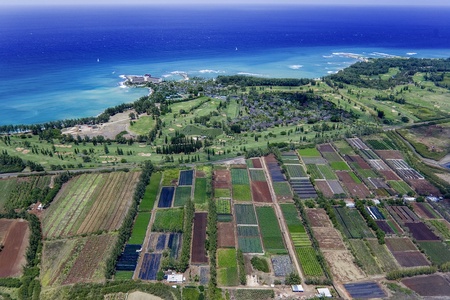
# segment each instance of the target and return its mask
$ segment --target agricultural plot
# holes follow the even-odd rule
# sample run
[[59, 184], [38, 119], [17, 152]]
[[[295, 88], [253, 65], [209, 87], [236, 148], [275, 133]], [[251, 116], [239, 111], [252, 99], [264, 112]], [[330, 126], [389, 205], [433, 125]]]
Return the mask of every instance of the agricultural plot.
[[257, 221], [255, 212], [254, 208], [252, 204], [234, 204], [234, 209], [236, 217], [236, 221], [237, 225], [245, 224], [250, 225], [257, 225]]
[[351, 210], [346, 208], [340, 207], [334, 207], [338, 221], [341, 225], [345, 235], [349, 238], [353, 238], [357, 239], [362, 238], [370, 238], [374, 236], [370, 229], [367, 225], [365, 221], [361, 216], [357, 210], [353, 209]]
[[423, 254], [419, 251], [409, 251], [405, 252], [392, 252], [393, 255], [401, 267], [415, 267], [428, 266], [431, 264], [430, 263]]
[[146, 190], [142, 200], [139, 206], [139, 211], [150, 211], [154, 208], [154, 204], [156, 200], [158, 195], [160, 182], [162, 177], [162, 173], [160, 172], [156, 172], [158, 173], [152, 173], [149, 184], [146, 188]]
[[409, 166], [403, 159], [387, 159], [386, 162], [396, 171], [398, 175], [404, 179], [408, 180], [411, 179], [424, 179], [424, 177], [414, 169]]
[[395, 234], [395, 232], [392, 227], [391, 227], [387, 221], [383, 220], [377, 220], [375, 221], [378, 227], [384, 232], [389, 235], [391, 234]]
[[298, 216], [297, 210], [294, 204], [281, 204], [280, 206], [289, 231], [290, 236], [293, 243], [294, 247], [298, 247], [309, 246], [311, 245], [311, 241], [310, 241], [305, 229], [300, 220]]
[[244, 237], [238, 236], [238, 245], [239, 249], [241, 249], [243, 253], [250, 253], [259, 254], [263, 253], [262, 245], [261, 244], [260, 237]]
[[365, 207], [367, 211], [373, 219], [378, 220], [384, 220], [385, 218], [384, 216], [376, 206], [367, 206]]
[[306, 149], [301, 149], [297, 150], [300, 156], [305, 157], [320, 157], [321, 155], [319, 151], [315, 148], [304, 148]]
[[253, 201], [256, 202], [271, 203], [272, 199], [269, 187], [267, 182], [261, 181], [252, 181], [251, 184], [251, 189]]
[[406, 206], [387, 206], [388, 210], [397, 222], [401, 223], [410, 222], [414, 222], [419, 221], [419, 218]]
[[232, 196], [233, 200], [238, 201], [251, 201], [252, 199], [251, 190], [250, 185], [238, 184], [233, 184], [232, 187]]
[[345, 158], [346, 161], [351, 164], [357, 169], [366, 170], [371, 170], [371, 167], [361, 156], [357, 155], [346, 155]]
[[231, 169], [231, 176], [232, 184], [235, 185], [247, 185], [249, 184], [249, 180], [248, 173], [247, 169]]
[[274, 274], [275, 276], [280, 277], [284, 277], [293, 272], [293, 265], [289, 255], [272, 255], [271, 258]]
[[153, 224], [152, 231], [161, 232], [181, 232], [183, 227], [183, 223], [184, 209], [182, 208], [176, 208], [178, 209], [157, 210], [155, 217], [154, 223]]
[[366, 140], [366, 142], [369, 146], [375, 150], [396, 150], [392, 148], [389, 146], [393, 144], [391, 142], [390, 145], [386, 144], [383, 140]]
[[333, 170], [337, 170], [344, 171], [350, 170], [350, 168], [345, 161], [338, 161], [336, 162], [330, 162], [330, 165]]
[[44, 236], [48, 238], [63, 237], [78, 235], [100, 231], [106, 231], [117, 230], [120, 226], [132, 201], [134, 190], [140, 174], [139, 172], [116, 172], [112, 173], [92, 174], [84, 174], [76, 177], [65, 184], [46, 213], [43, 222], [43, 230]]
[[251, 159], [253, 166], [253, 168], [262, 168], [262, 164], [260, 158], [253, 158]]
[[307, 171], [309, 175], [312, 180], [319, 179], [324, 179], [324, 177], [318, 168], [317, 165], [313, 164], [308, 164], [307, 166], [306, 164], [307, 170]]
[[216, 201], [217, 209], [217, 214], [231, 214], [231, 201], [228, 199], [219, 199]]
[[288, 183], [286, 182], [273, 182], [272, 184], [275, 194], [276, 195], [278, 200], [288, 199], [292, 198], [292, 192], [290, 187]]
[[167, 169], [163, 171], [163, 175], [162, 186], [174, 186], [177, 184], [179, 175], [179, 170], [177, 169]]
[[300, 164], [284, 164], [284, 165], [286, 168], [290, 178], [296, 178], [307, 177], [306, 173], [303, 168]]
[[144, 256], [141, 268], [139, 274], [139, 279], [144, 280], [156, 280], [156, 276], [160, 266], [160, 263], [162, 254], [145, 253]]
[[354, 197], [360, 198], [360, 199], [369, 197], [371, 194], [370, 192], [364, 184], [360, 182], [356, 181], [355, 177], [351, 176], [350, 172], [340, 171], [335, 171], [338, 176], [340, 180], [344, 185], [349, 193]]
[[435, 228], [442, 238], [444, 240], [450, 240], [450, 224], [448, 221], [444, 220], [429, 220], [428, 222]]
[[418, 242], [419, 246], [425, 253], [431, 261], [432, 263], [436, 265], [440, 265], [445, 263], [450, 262], [450, 250], [448, 245], [439, 241], [420, 241], [422, 242]]
[[306, 199], [317, 198], [317, 194], [313, 186], [308, 178], [304, 179], [291, 179], [290, 182], [292, 188], [294, 192], [298, 195], [300, 199]]
[[317, 165], [316, 164], [317, 168], [322, 175], [323, 178], [330, 180], [336, 180], [337, 178], [336, 174], [334, 172], [330, 167], [329, 165], [325, 164], [319, 164], [321, 165]]
[[159, 208], [167, 208], [172, 206], [173, 197], [175, 192], [175, 187], [162, 187], [160, 194], [158, 205]]
[[362, 283], [358, 283], [344, 284], [345, 289], [346, 289], [353, 299], [365, 299], [380, 298], [384, 298], [387, 296], [386, 294], [381, 288], [378, 283], [374, 282], [366, 282]]
[[321, 152], [322, 156], [331, 164], [337, 162], [343, 162], [340, 156], [335, 152]]
[[195, 182], [194, 197], [194, 203], [197, 204], [202, 204], [206, 203], [207, 199], [206, 189], [207, 187], [207, 179], [205, 178], [196, 178]]
[[415, 213], [417, 213], [421, 218], [428, 219], [432, 219], [439, 218], [439, 215], [434, 210], [428, 203], [423, 203], [413, 202], [412, 205]]
[[361, 265], [366, 274], [371, 275], [380, 274], [383, 272], [372, 255], [369, 249], [363, 240], [358, 240], [352, 239], [348, 241], [350, 245], [353, 250], [352, 252], [356, 257], [357, 260]]
[[236, 243], [235, 240], [235, 224], [232, 222], [219, 222], [217, 226], [218, 226], [217, 243], [219, 248], [225, 248], [230, 247], [234, 248]]
[[191, 264], [204, 264], [208, 263], [208, 261], [205, 244], [206, 240], [207, 213], [195, 213], [194, 220], [193, 235], [192, 239], [191, 258]]
[[425, 179], [409, 179], [408, 182], [414, 189], [418, 194], [423, 195], [430, 195], [440, 196], [442, 195], [439, 189], [434, 186], [429, 182]]
[[176, 207], [184, 206], [187, 201], [191, 198], [191, 193], [192, 191], [191, 186], [178, 186], [177, 188], [176, 186], [175, 196], [174, 203], [173, 201], [173, 206]]
[[332, 227], [313, 227], [313, 232], [318, 242], [319, 246], [321, 250], [346, 250], [346, 248], [342, 240], [342, 238], [338, 230]]
[[335, 195], [328, 184], [326, 180], [315, 180], [314, 183], [315, 186], [318, 191], [326, 198], [334, 198], [334, 194]]
[[193, 184], [193, 180], [194, 172], [193, 170], [182, 170], [184, 171], [180, 171], [180, 173], [178, 183], [179, 186], [183, 186], [187, 185], [189, 186]]
[[250, 171], [249, 169], [251, 180], [254, 181], [261, 181], [265, 182], [266, 180], [266, 178], [263, 170], [257, 169], [251, 169]]
[[304, 275], [310, 277], [320, 277], [324, 275], [323, 271], [317, 257], [316, 253], [313, 247], [309, 246], [305, 247], [300, 247], [296, 248], [296, 253], [302, 268]]
[[131, 236], [128, 242], [128, 243], [133, 244], [143, 244], [146, 234], [147, 228], [149, 224], [151, 216], [151, 212], [139, 212], [134, 223]]
[[445, 278], [441, 275], [430, 275], [426, 276], [419, 276], [411, 278], [403, 279], [401, 282], [419, 295], [423, 297], [427, 297], [442, 296], [437, 298], [442, 299], [441, 297], [448, 297], [450, 294], [450, 284], [449, 280]]
[[281, 182], [286, 181], [285, 177], [282, 172], [277, 160], [273, 154], [267, 155], [269, 156], [264, 157], [272, 182]]
[[230, 189], [231, 187], [231, 176], [230, 171], [226, 170], [215, 170], [213, 176], [213, 187], [216, 189]]
[[141, 245], [125, 244], [125, 248], [117, 261], [116, 266], [116, 270], [119, 271], [134, 271], [136, 268], [137, 262], [139, 258], [139, 252], [136, 251], [140, 249], [141, 249]]
[[378, 156], [385, 160], [392, 160], [390, 159], [398, 160], [402, 160], [403, 158], [403, 157], [400, 151], [396, 150], [378, 150], [375, 152], [379, 155]]
[[340, 282], [348, 282], [360, 280], [366, 278], [365, 274], [359, 267], [355, 265], [353, 256], [350, 252], [346, 250], [338, 251], [327, 251], [326, 249], [323, 253], [333, 275], [334, 279]]
[[366, 149], [370, 149], [367, 146], [361, 139], [357, 138], [349, 138], [345, 140], [354, 148], [359, 150]]
[[307, 217], [311, 225], [311, 227], [332, 227], [331, 223], [327, 214], [325, 210], [321, 208], [316, 208], [314, 209], [306, 209], [306, 211]]
[[379, 244], [377, 239], [367, 239], [367, 244], [370, 250], [370, 253], [375, 257], [378, 264], [382, 269], [385, 272], [389, 272], [397, 269], [398, 267], [397, 263], [395, 259], [389, 251], [386, 245], [381, 245]]
[[415, 240], [420, 241], [439, 241], [439, 237], [434, 234], [424, 223], [420, 222], [416, 222], [412, 223], [410, 222], [406, 222], [405, 225], [409, 230]]
[[278, 221], [274, 211], [272, 207], [256, 207], [256, 211], [258, 219], [262, 221], [259, 224], [261, 234], [264, 248], [267, 252], [274, 254], [286, 254], [287, 252], [282, 236], [281, 231], [279, 227]]
[[83, 282], [97, 281], [99, 279], [103, 279], [105, 259], [109, 256], [110, 251], [115, 244], [117, 237], [109, 234], [97, 236], [90, 236], [87, 240], [81, 252], [75, 260], [63, 283], [64, 284], [71, 284]]
[[13, 277], [17, 277], [21, 275], [23, 270], [23, 266], [26, 265], [26, 252], [29, 242], [29, 237], [30, 233], [28, 224], [29, 223], [21, 219], [0, 219], [0, 243], [3, 247], [0, 252], [0, 278]]
[[218, 263], [217, 268], [217, 274], [218, 284], [224, 286], [235, 286], [239, 284], [238, 279], [237, 260], [236, 253], [236, 249], [217, 249], [217, 259]]
[[170, 251], [170, 257], [175, 258], [173, 259], [178, 259], [179, 254], [181, 246], [182, 236], [182, 234], [180, 233], [170, 233], [169, 236], [167, 244], [167, 247]]
[[400, 195], [405, 195], [409, 192], [413, 192], [413, 191], [404, 181], [396, 180], [390, 180], [389, 182], [388, 180], [388, 185], [396, 192]]
[[231, 190], [229, 189], [222, 189], [216, 188], [218, 189], [214, 189], [214, 197], [217, 198], [231, 198]]

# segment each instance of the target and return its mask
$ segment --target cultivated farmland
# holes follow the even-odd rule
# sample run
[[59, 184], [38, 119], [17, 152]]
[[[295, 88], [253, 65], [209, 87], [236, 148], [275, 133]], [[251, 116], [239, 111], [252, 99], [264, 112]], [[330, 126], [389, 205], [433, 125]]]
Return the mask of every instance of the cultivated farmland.
[[92, 174], [81, 175], [74, 178], [65, 184], [46, 213], [43, 222], [43, 233], [47, 238], [64, 237], [89, 233], [100, 231], [108, 231], [117, 230], [120, 226], [131, 204], [134, 191], [136, 185], [140, 174], [139, 172], [116, 172], [112, 173]]
[[194, 220], [193, 232], [191, 254], [191, 263], [196, 264], [204, 264], [208, 262], [208, 260], [205, 246], [206, 236], [207, 217], [207, 213], [195, 213]]
[[0, 245], [4, 246], [0, 253], [0, 278], [20, 276], [26, 263], [25, 253], [29, 243], [29, 237], [30, 233], [29, 231], [28, 222], [21, 219], [0, 219]]
[[287, 253], [278, 223], [277, 218], [274, 211], [272, 207], [266, 207], [256, 207], [256, 212], [259, 220], [262, 220], [259, 224], [260, 229], [265, 250], [270, 253], [275, 254], [285, 254]]
[[165, 232], [181, 232], [183, 228], [183, 224], [184, 208], [179, 208], [177, 209], [157, 210], [155, 218], [152, 229], [152, 231]]
[[217, 262], [218, 283], [223, 286], [234, 286], [238, 285], [238, 274], [236, 256], [236, 249], [217, 249], [217, 258], [218, 264]]

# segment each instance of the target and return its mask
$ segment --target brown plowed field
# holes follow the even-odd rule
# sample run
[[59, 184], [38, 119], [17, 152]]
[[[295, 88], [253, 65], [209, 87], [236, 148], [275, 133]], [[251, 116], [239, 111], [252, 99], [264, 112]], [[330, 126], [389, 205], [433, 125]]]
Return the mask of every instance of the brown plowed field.
[[387, 170], [382, 171], [382, 170], [377, 171], [387, 180], [395, 180], [397, 181], [402, 179], [396, 175], [393, 171]]
[[406, 206], [389, 206], [388, 209], [394, 217], [394, 219], [397, 215], [396, 219], [400, 219], [398, 220], [403, 223], [406, 222], [412, 222], [419, 221], [419, 218]]
[[194, 220], [193, 237], [192, 241], [191, 256], [191, 263], [196, 264], [203, 264], [208, 262], [205, 245], [206, 237], [207, 213], [195, 213]]
[[218, 225], [218, 248], [235, 247], [235, 227], [234, 222], [219, 222]]
[[229, 170], [215, 170], [213, 176], [213, 184], [214, 188], [227, 188], [231, 189], [231, 175]]
[[416, 251], [418, 250], [412, 241], [408, 238], [385, 238], [385, 241], [388, 248], [391, 252], [408, 251]]
[[81, 252], [76, 259], [74, 264], [70, 270], [63, 284], [71, 284], [83, 282], [91, 282], [94, 274], [100, 268], [100, 263], [103, 259], [109, 255], [108, 250], [112, 248], [115, 243], [116, 238], [113, 236], [106, 234], [107, 235], [96, 236], [92, 236], [88, 239]]
[[324, 180], [315, 180], [314, 183], [315, 185], [318, 189], [323, 195], [324, 197], [328, 198], [332, 198], [334, 197], [334, 193], [333, 192], [326, 181]]
[[386, 159], [403, 159], [403, 157], [400, 151], [396, 150], [377, 150], [375, 151], [381, 158]]
[[[16, 219], [12, 220], [1, 220], [5, 232], [0, 234], [4, 236], [3, 241], [4, 248], [0, 253], [0, 278], [11, 277], [16, 277], [22, 274], [23, 267], [26, 263], [25, 253], [29, 243], [29, 237], [30, 233], [29, 231], [28, 222], [20, 219]], [[9, 222], [9, 226], [5, 225]]]
[[252, 159], [253, 167], [256, 168], [262, 168], [262, 164], [260, 158], [252, 158], [251, 161]]
[[274, 162], [278, 163], [278, 162], [274, 155], [273, 154], [269, 154], [269, 155], [264, 157], [264, 158], [267, 163]]
[[326, 250], [346, 250], [345, 246], [339, 233], [337, 230], [331, 227], [313, 227], [312, 229], [321, 249]]
[[431, 194], [435, 196], [441, 196], [441, 194], [439, 190], [425, 179], [407, 179], [408, 183], [413, 187], [418, 194], [425, 195], [429, 195]]
[[318, 145], [318, 148], [320, 152], [335, 152], [335, 151], [331, 145], [327, 143], [325, 144]]
[[405, 267], [413, 267], [426, 266], [430, 265], [430, 262], [428, 262], [424, 255], [419, 251], [408, 251], [406, 252], [392, 252], [393, 255], [400, 265], [400, 266]]
[[311, 225], [311, 227], [332, 227], [331, 223], [324, 209], [320, 208], [316, 209], [306, 209], [307, 216]]
[[[409, 288], [421, 296], [439, 296], [448, 297], [450, 294], [450, 284], [448, 280], [443, 277], [439, 275], [430, 275], [426, 276], [419, 276], [411, 278], [403, 279], [401, 282]], [[440, 297], [437, 299], [445, 299]]]
[[3, 244], [3, 241], [7, 234], [11, 225], [13, 222], [13, 220], [7, 219], [0, 219], [0, 244]]
[[371, 167], [361, 156], [357, 155], [347, 155], [346, 158], [348, 158], [352, 161], [357, 163], [362, 169], [371, 169]]
[[[429, 206], [429, 205], [425, 203], [421, 203], [413, 202], [412, 205], [415, 213], [420, 217], [426, 219], [432, 219], [436, 218], [432, 212], [428, 210], [426, 206], [430, 207]], [[431, 206], [430, 209], [432, 209]]]
[[323, 251], [324, 256], [328, 263], [331, 271], [335, 279], [339, 282], [345, 282], [354, 281], [366, 278], [366, 276], [362, 270], [354, 264], [354, 258], [350, 251], [346, 250], [344, 251]]
[[370, 192], [367, 188], [363, 183], [356, 183], [348, 173], [344, 171], [335, 171], [338, 176], [340, 180], [345, 186], [348, 191], [352, 196], [360, 198], [360, 199], [368, 197], [372, 194]]
[[405, 226], [408, 227], [408, 228], [415, 240], [420, 241], [439, 241], [439, 237], [434, 234], [424, 223], [420, 222], [417, 222], [413, 223], [405, 223]]
[[251, 183], [251, 188], [253, 200], [255, 202], [259, 202], [270, 203], [273, 201], [272, 200], [269, 188], [267, 182], [253, 181]]

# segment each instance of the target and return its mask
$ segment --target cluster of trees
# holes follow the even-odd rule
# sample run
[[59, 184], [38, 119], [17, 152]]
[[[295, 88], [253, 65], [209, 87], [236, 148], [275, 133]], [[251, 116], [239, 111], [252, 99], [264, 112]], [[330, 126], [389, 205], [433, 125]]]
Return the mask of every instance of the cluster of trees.
[[4, 173], [21, 172], [26, 166], [26, 165], [23, 160], [19, 157], [15, 156], [10, 156], [6, 150], [3, 150], [0, 156], [0, 173]]
[[218, 298], [216, 294], [217, 288], [217, 269], [215, 268], [217, 261], [217, 255], [216, 257], [217, 249], [217, 209], [215, 200], [210, 197], [209, 196], [208, 201], [207, 238], [205, 247], [206, 247], [208, 254], [210, 266], [214, 266], [210, 268], [210, 279], [208, 285], [208, 299], [214, 299]]
[[192, 199], [188, 199], [185, 205], [184, 221], [183, 226], [183, 238], [180, 257], [177, 265], [175, 269], [179, 272], [184, 273], [189, 266], [190, 256], [190, 249], [192, 237], [193, 227], [193, 223], [195, 211], [195, 206]]
[[[335, 74], [328, 75], [325, 79], [330, 79], [339, 83], [350, 84], [355, 85], [359, 87], [379, 89], [387, 89], [399, 85], [411, 83], [413, 82], [413, 76], [418, 72], [429, 73], [442, 72], [446, 72], [450, 71], [450, 59], [425, 59], [411, 58], [407, 59], [399, 58], [384, 58], [382, 59], [372, 59], [367, 62], [359, 62], [354, 64], [349, 67], [342, 70]], [[383, 80], [380, 75], [388, 73], [391, 68], [398, 68], [399, 72], [387, 80]]]
[[171, 138], [170, 143], [167, 145], [159, 146], [155, 149], [157, 154], [177, 154], [182, 153], [189, 154], [197, 151], [202, 148], [203, 144], [199, 139], [195, 140], [191, 137], [189, 138], [179, 132], [175, 132], [175, 136]]
[[131, 235], [135, 217], [136, 217], [138, 211], [138, 207], [145, 193], [146, 188], [149, 182], [150, 182], [150, 178], [154, 170], [154, 167], [150, 160], [143, 163], [141, 174], [133, 196], [133, 201], [128, 213], [124, 220], [124, 221], [118, 232], [118, 238], [116, 243], [112, 251], [111, 255], [108, 259], [106, 264], [105, 277], [109, 280], [115, 272], [116, 263], [123, 250], [126, 243], [129, 239]]
[[430, 266], [428, 267], [412, 268], [404, 269], [400, 269], [389, 272], [386, 276], [386, 279], [391, 280], [396, 280], [401, 279], [407, 277], [411, 277], [419, 275], [430, 274], [436, 273], [438, 269], [434, 266]]
[[360, 200], [356, 200], [355, 202], [355, 206], [361, 214], [365, 219], [368, 225], [371, 229], [375, 231], [378, 241], [379, 244], [381, 245], [385, 244], [385, 233], [378, 226], [374, 220], [369, 214], [365, 208], [364, 202]]

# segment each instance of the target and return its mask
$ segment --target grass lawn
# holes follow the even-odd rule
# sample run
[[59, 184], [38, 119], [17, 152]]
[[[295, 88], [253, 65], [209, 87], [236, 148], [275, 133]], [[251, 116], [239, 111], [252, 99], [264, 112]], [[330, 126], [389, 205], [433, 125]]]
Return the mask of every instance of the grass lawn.
[[150, 116], [142, 116], [134, 122], [132, 126], [130, 126], [130, 130], [139, 135], [147, 135], [151, 129], [155, 126], [155, 120]]

